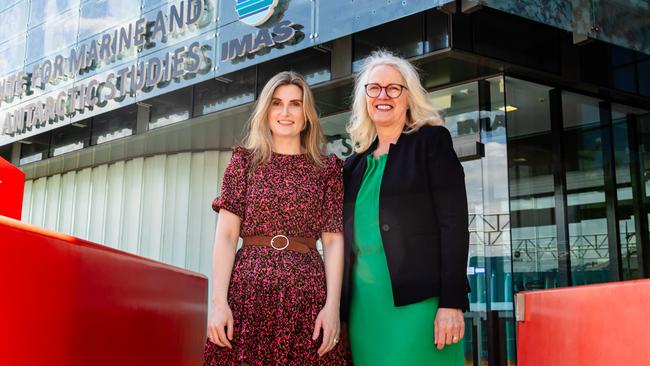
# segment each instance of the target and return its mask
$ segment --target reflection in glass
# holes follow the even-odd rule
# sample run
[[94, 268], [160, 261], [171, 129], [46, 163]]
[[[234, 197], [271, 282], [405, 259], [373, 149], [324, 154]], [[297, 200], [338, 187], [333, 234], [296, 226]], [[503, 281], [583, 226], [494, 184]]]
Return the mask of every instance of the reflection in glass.
[[59, 128], [52, 131], [52, 137], [50, 149], [51, 153], [50, 154], [51, 157], [57, 156], [89, 146], [90, 138], [90, 119], [79, 121], [64, 127]]
[[2, 26], [0, 26], [0, 44], [21, 34], [20, 38], [24, 38], [24, 33], [26, 32], [27, 28], [29, 1], [23, 0], [8, 8], [0, 12], [0, 19], [2, 19]]
[[353, 62], [352, 67], [354, 72], [359, 71], [364, 59], [373, 51], [379, 48], [391, 50], [403, 57], [408, 58], [424, 54], [424, 39], [423, 35], [424, 23], [424, 17], [422, 13], [407, 17], [353, 34]]
[[142, 7], [144, 11], [149, 10], [160, 6], [169, 2], [169, 0], [142, 0]]
[[91, 36], [99, 33], [107, 29], [118, 25], [138, 17], [140, 13], [140, 1], [124, 0], [91, 0], [81, 5], [81, 13], [79, 29], [79, 40], [82, 41]]
[[[648, 111], [629, 107], [617, 104], [612, 104], [612, 118], [616, 167], [617, 199], [620, 251], [623, 279], [637, 279], [642, 277], [639, 268], [639, 246], [645, 240], [637, 236], [644, 236], [640, 231], [647, 223], [641, 222], [647, 219], [640, 210], [644, 210], [642, 205], [635, 210], [635, 200], [644, 197], [644, 182], [646, 174], [644, 161], [648, 146], [649, 139], [646, 124], [650, 115]], [[631, 158], [631, 148], [638, 149], [639, 159]], [[635, 192], [641, 197], [634, 197]], [[633, 176], [631, 169], [635, 169]], [[640, 223], [640, 228], [635, 226]], [[628, 132], [628, 127], [632, 129]]]
[[[54, 1], [48, 0], [31, 0], [29, 23], [30, 28], [40, 24], [47, 20], [58, 16], [66, 10], [73, 9], [78, 13], [79, 4], [81, 0], [58, 0]], [[78, 18], [78, 15], [74, 18]]]
[[443, 49], [449, 47], [449, 41], [450, 37], [449, 32], [449, 16], [441, 11], [434, 9], [426, 12], [426, 32], [425, 53], [427, 53]]
[[633, 194], [631, 185], [629, 140], [628, 131], [627, 112], [623, 106], [612, 105], [612, 114], [613, 143], [615, 158], [617, 197], [616, 203], [617, 209], [619, 232], [620, 251], [623, 279], [639, 278], [638, 270], [637, 241], [635, 229], [635, 216], [632, 198]]
[[507, 77], [505, 84], [507, 106], [506, 110], [508, 125], [508, 167], [512, 248], [513, 278], [514, 292], [556, 287], [558, 270], [556, 225], [554, 210], [555, 206], [552, 161], [552, 148], [550, 114], [548, 96], [551, 88], [545, 86]]
[[574, 285], [603, 282], [608, 281], [610, 264], [604, 177], [603, 147], [602, 140], [604, 130], [600, 125], [600, 117], [599, 100], [592, 98], [563, 91], [562, 98], [563, 119], [564, 125], [563, 138], [567, 192], [567, 200], [572, 279]]
[[341, 159], [344, 159], [352, 155], [353, 151], [351, 140], [349, 138], [346, 129], [346, 124], [348, 123], [351, 113], [348, 112], [341, 113], [322, 118], [321, 119], [321, 125], [327, 141], [326, 148], [327, 154], [334, 154]]
[[33, 162], [45, 159], [49, 157], [49, 151], [51, 135], [51, 132], [46, 132], [20, 141], [21, 147], [20, 159], [19, 164], [24, 165]]
[[644, 61], [642, 61], [637, 64], [638, 81], [639, 89], [639, 94], [644, 95], [642, 96], [650, 97], [650, 58], [648, 58]]
[[[54, 20], [50, 20], [40, 25], [30, 29], [28, 33], [27, 54], [27, 63], [37, 60], [58, 50], [66, 49], [77, 41], [78, 20], [78, 11], [75, 9]], [[63, 56], [68, 57], [68, 53], [64, 52]]]
[[507, 156], [505, 112], [505, 94], [503, 77], [499, 76], [478, 82], [480, 99], [485, 101], [484, 106], [479, 112], [482, 130], [481, 141], [484, 145], [485, 155], [481, 160], [482, 167], [483, 203], [481, 216], [482, 224], [482, 234], [485, 245], [486, 265], [490, 279], [489, 310], [512, 310], [512, 286], [510, 227]]
[[[449, 130], [454, 140], [454, 147], [460, 160], [466, 160], [481, 157], [482, 153], [478, 144], [481, 138], [480, 134], [479, 101], [478, 82], [472, 82], [457, 86], [436, 91], [429, 93], [429, 100], [438, 110], [445, 123], [445, 127]], [[492, 115], [492, 112], [485, 112]]]
[[194, 116], [204, 115], [254, 101], [255, 97], [255, 89], [256, 73], [255, 67], [251, 67], [229, 74], [221, 76], [217, 80], [211, 79], [196, 85], [195, 89]]
[[258, 67], [259, 74], [257, 91], [260, 92], [268, 80], [279, 72], [291, 70], [302, 74], [310, 85], [312, 85], [331, 80], [331, 55], [327, 43], [316, 48], [311, 48], [260, 64]]
[[[7, 74], [22, 68], [24, 64], [26, 41], [24, 36], [0, 45], [0, 79], [8, 76]], [[4, 27], [0, 27], [1, 30]]]
[[[650, 220], [650, 112], [637, 117], [638, 155], [638, 174], [640, 182], [640, 193], [642, 201], [642, 210], [641, 214], [645, 220], [646, 230], [650, 227], [648, 223]], [[646, 243], [644, 250], [644, 256], [643, 261], [647, 261], [650, 260], [650, 255], [647, 254], [650, 250], [650, 246]], [[645, 238], [648, 238], [648, 233], [644, 233], [646, 234]]]
[[1, 157], [6, 160], [6, 161], [11, 162], [12, 144], [7, 144], [9, 145], [0, 146], [0, 157]]
[[352, 100], [351, 96], [353, 92], [353, 82], [352, 81], [341, 84], [337, 83], [336, 85], [329, 85], [313, 89], [315, 100], [316, 98], [317, 109], [321, 115], [326, 116], [349, 111]]
[[433, 105], [437, 108], [445, 122], [445, 125], [453, 137], [479, 134], [480, 127], [478, 105], [478, 83], [473, 82], [458, 86], [447, 88], [429, 93], [429, 99]]
[[151, 112], [149, 125], [149, 129], [153, 129], [189, 119], [192, 111], [192, 88], [188, 87], [144, 101], [144, 103], [151, 106]]
[[134, 134], [137, 122], [137, 105], [131, 105], [126, 107], [106, 113], [101, 114], [92, 118], [92, 128], [91, 145], [95, 145], [114, 140]]

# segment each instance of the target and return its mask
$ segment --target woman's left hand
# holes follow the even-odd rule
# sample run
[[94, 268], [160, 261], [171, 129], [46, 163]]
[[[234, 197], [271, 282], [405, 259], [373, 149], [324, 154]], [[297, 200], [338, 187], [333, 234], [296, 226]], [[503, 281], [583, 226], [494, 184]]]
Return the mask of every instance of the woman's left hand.
[[340, 330], [340, 326], [339, 309], [333, 306], [326, 305], [319, 313], [316, 320], [312, 339], [317, 341], [322, 329], [323, 333], [323, 341], [321, 346], [318, 350], [318, 354], [320, 358], [335, 347], [339, 340]]
[[439, 350], [443, 349], [445, 345], [449, 345], [453, 343], [457, 343], [463, 339], [465, 328], [463, 312], [459, 309], [447, 308], [438, 308], [434, 323], [434, 342]]

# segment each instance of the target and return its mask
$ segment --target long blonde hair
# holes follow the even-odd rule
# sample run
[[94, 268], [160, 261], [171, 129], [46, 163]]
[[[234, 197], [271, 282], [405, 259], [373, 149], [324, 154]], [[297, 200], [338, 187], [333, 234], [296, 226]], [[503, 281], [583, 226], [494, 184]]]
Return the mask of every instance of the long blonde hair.
[[278, 87], [286, 85], [295, 85], [302, 90], [303, 98], [302, 105], [306, 124], [300, 134], [301, 146], [306, 152], [310, 159], [318, 166], [324, 166], [323, 160], [324, 144], [325, 140], [320, 125], [318, 114], [315, 108], [315, 101], [309, 86], [301, 74], [291, 71], [283, 71], [272, 77], [263, 88], [257, 101], [249, 122], [249, 129], [244, 141], [244, 147], [252, 152], [251, 172], [260, 163], [270, 160], [272, 153], [272, 137], [268, 122], [268, 111], [275, 91]]
[[374, 52], [365, 60], [355, 81], [352, 109], [352, 113], [347, 127], [355, 152], [360, 153], [366, 151], [371, 145], [377, 136], [376, 128], [367, 111], [365, 86], [368, 82], [370, 72], [376, 67], [382, 65], [388, 65], [400, 72], [406, 82], [408, 105], [405, 133], [413, 132], [425, 125], [443, 125], [444, 123], [437, 110], [431, 103], [427, 97], [427, 93], [421, 83], [417, 69], [408, 61], [395, 55], [388, 51], [380, 50]]

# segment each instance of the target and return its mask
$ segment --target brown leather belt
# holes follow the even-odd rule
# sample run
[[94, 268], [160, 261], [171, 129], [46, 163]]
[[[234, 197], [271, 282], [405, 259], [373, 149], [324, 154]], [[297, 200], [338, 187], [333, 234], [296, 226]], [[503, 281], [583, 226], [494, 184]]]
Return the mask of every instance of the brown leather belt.
[[306, 253], [310, 250], [315, 250], [317, 239], [297, 237], [287, 237], [283, 235], [277, 235], [275, 236], [249, 236], [243, 238], [243, 246], [267, 246], [280, 251], [289, 250], [301, 253]]

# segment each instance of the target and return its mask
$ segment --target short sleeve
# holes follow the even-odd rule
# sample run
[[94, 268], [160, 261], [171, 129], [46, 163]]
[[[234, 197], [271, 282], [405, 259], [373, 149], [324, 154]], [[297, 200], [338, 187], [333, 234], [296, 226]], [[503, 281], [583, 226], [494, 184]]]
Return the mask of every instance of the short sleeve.
[[214, 199], [212, 203], [213, 210], [217, 212], [221, 209], [225, 209], [237, 215], [243, 222], [246, 205], [247, 179], [247, 170], [249, 163], [249, 154], [246, 149], [239, 147], [234, 147], [232, 156], [223, 176], [221, 192], [220, 196]]
[[326, 184], [324, 197], [322, 217], [323, 217], [323, 226], [320, 232], [328, 232], [337, 233], [343, 231], [343, 175], [342, 171], [344, 162], [333, 155], [327, 158], [326, 165], [326, 179], [325, 177]]

